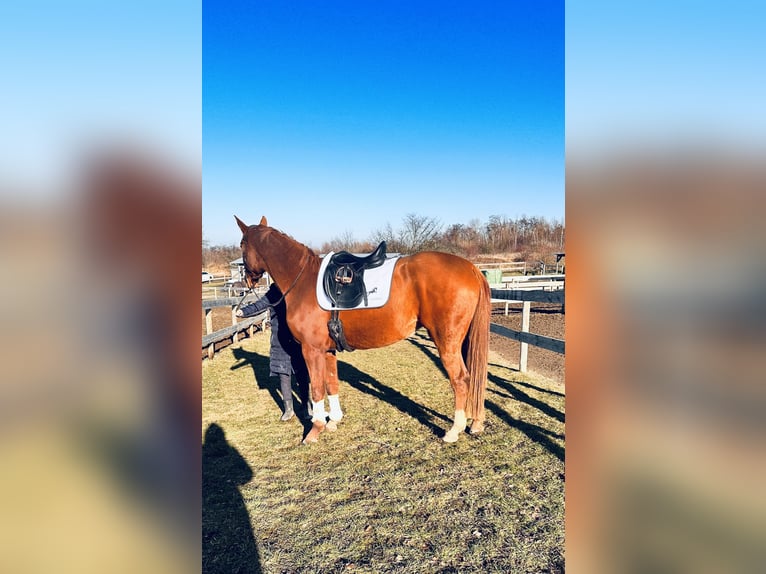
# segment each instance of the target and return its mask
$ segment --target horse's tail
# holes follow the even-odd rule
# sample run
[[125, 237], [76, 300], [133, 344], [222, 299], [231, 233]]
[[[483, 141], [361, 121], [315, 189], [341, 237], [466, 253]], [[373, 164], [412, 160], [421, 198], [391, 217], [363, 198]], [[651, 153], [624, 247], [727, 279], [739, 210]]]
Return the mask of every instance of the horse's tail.
[[488, 365], [489, 329], [491, 310], [491, 297], [489, 284], [484, 276], [476, 269], [477, 274], [481, 281], [481, 288], [478, 301], [463, 347], [463, 355], [469, 374], [469, 380], [468, 397], [466, 405], [466, 416], [481, 423], [484, 419], [484, 407]]

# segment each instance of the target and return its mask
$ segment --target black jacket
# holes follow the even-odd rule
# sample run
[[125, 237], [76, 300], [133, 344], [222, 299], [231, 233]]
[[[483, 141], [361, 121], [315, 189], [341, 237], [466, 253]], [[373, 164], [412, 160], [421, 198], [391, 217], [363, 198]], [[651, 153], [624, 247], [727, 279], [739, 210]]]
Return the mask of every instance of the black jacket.
[[244, 317], [254, 316], [268, 308], [270, 312], [271, 334], [270, 365], [270, 372], [272, 376], [294, 373], [299, 382], [308, 381], [308, 375], [300, 345], [293, 337], [287, 325], [286, 316], [286, 306], [281, 292], [275, 283], [268, 290], [259, 300], [241, 307], [242, 312]]

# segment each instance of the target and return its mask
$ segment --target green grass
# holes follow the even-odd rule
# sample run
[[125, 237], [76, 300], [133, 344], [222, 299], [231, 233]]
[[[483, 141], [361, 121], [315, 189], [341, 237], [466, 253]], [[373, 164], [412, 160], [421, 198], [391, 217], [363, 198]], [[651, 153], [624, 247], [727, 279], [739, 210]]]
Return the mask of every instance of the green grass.
[[221, 352], [203, 366], [203, 572], [562, 572], [564, 565], [564, 386], [539, 378], [523, 376], [490, 356], [486, 432], [476, 437], [465, 435], [455, 444], [444, 444], [440, 438], [450, 426], [454, 408], [451, 390], [432, 342], [420, 332], [409, 339], [383, 349], [339, 354], [340, 397], [345, 416], [336, 432], [323, 432], [317, 444], [303, 446], [304, 426], [295, 419], [281, 424], [277, 391], [268, 377], [268, 334], [259, 334]]

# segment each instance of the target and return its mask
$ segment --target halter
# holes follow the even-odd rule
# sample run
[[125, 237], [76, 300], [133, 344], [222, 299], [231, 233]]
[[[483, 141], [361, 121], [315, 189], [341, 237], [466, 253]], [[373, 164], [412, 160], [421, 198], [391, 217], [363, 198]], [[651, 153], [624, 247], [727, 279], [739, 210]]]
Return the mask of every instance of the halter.
[[[299, 272], [286, 291], [282, 295], [279, 300], [275, 303], [269, 303], [268, 306], [271, 307], [275, 307], [279, 305], [285, 298], [288, 293], [294, 288], [306, 267], [310, 258], [310, 252], [307, 248], [305, 255], [305, 259], [301, 268]], [[253, 292], [252, 286], [243, 296], [239, 303], [235, 308], [235, 311], [239, 309], [241, 305], [244, 300], [249, 294]], [[246, 271], [247, 269], [246, 263], [245, 265]], [[244, 258], [243, 261], [244, 264]]]

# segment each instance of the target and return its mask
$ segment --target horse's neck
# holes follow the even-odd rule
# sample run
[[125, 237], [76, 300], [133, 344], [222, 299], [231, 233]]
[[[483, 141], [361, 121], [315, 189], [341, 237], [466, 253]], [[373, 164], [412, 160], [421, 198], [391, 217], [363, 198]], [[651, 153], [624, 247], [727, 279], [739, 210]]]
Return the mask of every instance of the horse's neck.
[[268, 238], [270, 250], [272, 254], [268, 261], [269, 273], [283, 293], [290, 288], [307, 262], [307, 257], [311, 257], [309, 249], [301, 244], [281, 234], [272, 231]]

